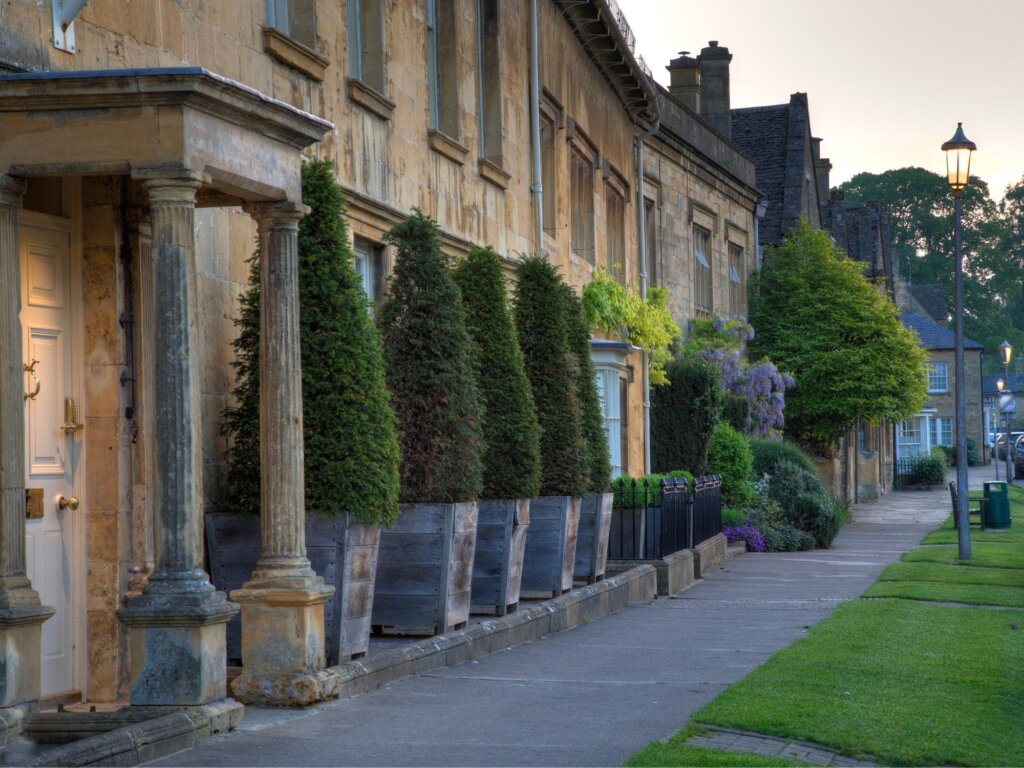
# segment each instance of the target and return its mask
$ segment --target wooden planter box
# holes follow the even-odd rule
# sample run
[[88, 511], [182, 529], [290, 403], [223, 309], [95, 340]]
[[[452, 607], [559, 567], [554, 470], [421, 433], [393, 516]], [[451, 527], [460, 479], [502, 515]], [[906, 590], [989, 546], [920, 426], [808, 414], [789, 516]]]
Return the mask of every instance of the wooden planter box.
[[512, 500], [483, 500], [479, 502], [478, 526], [473, 570], [471, 612], [501, 616], [516, 609], [519, 599], [527, 530], [530, 524], [530, 499]]
[[580, 500], [570, 496], [547, 496], [532, 500], [530, 506], [530, 527], [527, 533], [520, 596], [526, 599], [546, 599], [559, 596], [572, 588], [580, 507]]
[[612, 517], [613, 501], [613, 493], [590, 493], [581, 500], [573, 579], [586, 584], [592, 584], [604, 577], [607, 565], [609, 538]]
[[[337, 590], [324, 607], [326, 664], [333, 665], [364, 655], [368, 649], [380, 528], [356, 522], [347, 515], [328, 517], [308, 513], [305, 522], [307, 555], [314, 571]], [[260, 553], [260, 518], [254, 517], [244, 520], [233, 514], [219, 513], [205, 515], [206, 536], [212, 583], [225, 593], [241, 587], [250, 579]], [[232, 618], [227, 627], [227, 656], [230, 662], [241, 663], [241, 613]]]
[[474, 555], [477, 531], [478, 506], [476, 501], [454, 504], [400, 504], [401, 514], [392, 528], [382, 531], [372, 619], [374, 630], [396, 634], [441, 634], [462, 628], [469, 618]]

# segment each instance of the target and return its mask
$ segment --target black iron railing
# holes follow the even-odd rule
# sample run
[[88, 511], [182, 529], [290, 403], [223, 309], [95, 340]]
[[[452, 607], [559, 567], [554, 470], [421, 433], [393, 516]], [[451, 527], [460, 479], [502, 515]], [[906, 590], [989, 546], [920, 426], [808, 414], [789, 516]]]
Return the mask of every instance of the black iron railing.
[[700, 476], [691, 483], [684, 478], [667, 478], [655, 485], [646, 480], [626, 480], [616, 494], [609, 545], [609, 558], [617, 560], [637, 560], [660, 559], [674, 552], [694, 547], [722, 531], [721, 516], [720, 476]]

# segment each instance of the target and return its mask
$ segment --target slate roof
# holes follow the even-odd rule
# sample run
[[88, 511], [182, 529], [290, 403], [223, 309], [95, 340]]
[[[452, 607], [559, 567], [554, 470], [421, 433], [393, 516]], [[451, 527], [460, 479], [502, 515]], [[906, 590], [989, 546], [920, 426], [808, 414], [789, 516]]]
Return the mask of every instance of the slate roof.
[[947, 322], [949, 316], [944, 287], [937, 285], [916, 285], [910, 286], [912, 296], [931, 318], [941, 323]]
[[756, 171], [756, 185], [768, 201], [766, 214], [759, 227], [761, 244], [779, 244], [783, 234], [781, 230], [785, 192], [784, 188], [786, 171], [788, 125], [790, 116], [790, 104], [775, 105], [731, 110], [732, 129], [731, 138], [733, 143], [754, 160]]
[[[952, 350], [955, 346], [955, 336], [952, 330], [936, 323], [931, 319], [917, 313], [907, 312], [901, 312], [900, 318], [903, 325], [916, 333], [925, 349], [932, 350]], [[983, 345], [964, 337], [964, 350], [984, 350]]]

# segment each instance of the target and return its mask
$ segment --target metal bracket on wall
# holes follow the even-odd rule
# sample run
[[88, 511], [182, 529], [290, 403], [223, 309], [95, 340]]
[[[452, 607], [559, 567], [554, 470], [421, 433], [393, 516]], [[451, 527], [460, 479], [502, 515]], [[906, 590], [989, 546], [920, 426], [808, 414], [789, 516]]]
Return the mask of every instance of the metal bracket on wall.
[[71, 53], [76, 53], [74, 29], [73, 23], [75, 18], [89, 0], [51, 0], [51, 10], [53, 30], [53, 43], [55, 48]]

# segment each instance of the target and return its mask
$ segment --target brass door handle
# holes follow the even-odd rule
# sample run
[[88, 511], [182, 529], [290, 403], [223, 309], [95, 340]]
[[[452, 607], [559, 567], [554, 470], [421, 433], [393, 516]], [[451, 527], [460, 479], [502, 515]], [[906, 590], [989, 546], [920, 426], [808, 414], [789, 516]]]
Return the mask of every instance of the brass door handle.
[[41, 383], [39, 379], [36, 375], [35, 368], [39, 361], [35, 359], [33, 359], [30, 364], [23, 364], [23, 368], [25, 372], [29, 373], [31, 377], [35, 380], [35, 387], [33, 391], [24, 393], [24, 400], [34, 400], [40, 392], [41, 387]]
[[58, 497], [58, 506], [61, 511], [69, 509], [73, 511], [79, 510], [80, 502], [77, 496], [66, 497], [62, 495]]
[[77, 407], [73, 398], [64, 397], [64, 423], [60, 428], [68, 435], [72, 435], [84, 428], [84, 425], [78, 422], [77, 413]]

